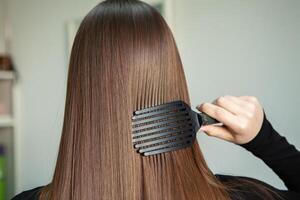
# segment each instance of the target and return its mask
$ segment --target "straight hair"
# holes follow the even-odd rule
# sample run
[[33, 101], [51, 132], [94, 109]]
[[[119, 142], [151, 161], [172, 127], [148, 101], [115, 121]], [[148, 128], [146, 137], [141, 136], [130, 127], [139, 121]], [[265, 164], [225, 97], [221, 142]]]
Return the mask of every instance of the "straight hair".
[[197, 142], [190, 147], [171, 152], [145, 157], [137, 153], [133, 148], [131, 132], [131, 119], [133, 111], [147, 107], [175, 100], [182, 100], [190, 105], [187, 83], [178, 50], [170, 29], [159, 12], [147, 4], [136, 0], [107, 0], [93, 8], [82, 21], [74, 41], [69, 64], [63, 128], [55, 170], [52, 181], [42, 189], [39, 196], [40, 200], [51, 199], [55, 200], [68, 199], [76, 200], [99, 199], [117, 200], [121, 199], [134, 200], [152, 200], [157, 199], [172, 200], [176, 199], [185, 200], [226, 200], [230, 199], [227, 186], [218, 181], [207, 165]]

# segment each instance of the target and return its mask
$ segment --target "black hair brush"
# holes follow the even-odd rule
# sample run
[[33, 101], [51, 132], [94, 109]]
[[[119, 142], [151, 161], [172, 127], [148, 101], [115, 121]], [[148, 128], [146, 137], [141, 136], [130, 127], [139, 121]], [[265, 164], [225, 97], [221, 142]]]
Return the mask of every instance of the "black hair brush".
[[196, 138], [196, 134], [202, 125], [219, 124], [217, 120], [210, 117], [204, 113], [198, 113], [192, 110], [184, 101], [179, 100], [134, 111], [132, 119], [132, 141], [135, 149], [140, 153], [146, 156], [172, 151], [184, 148], [192, 145], [192, 144]]

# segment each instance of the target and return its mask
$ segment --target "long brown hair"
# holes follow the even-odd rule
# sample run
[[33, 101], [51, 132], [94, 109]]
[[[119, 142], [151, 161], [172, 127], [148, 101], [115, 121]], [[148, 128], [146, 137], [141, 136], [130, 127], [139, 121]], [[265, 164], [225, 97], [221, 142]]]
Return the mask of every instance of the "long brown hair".
[[40, 194], [40, 199], [70, 199], [75, 200], [106, 199], [149, 200], [160, 199], [169, 200], [173, 199], [224, 200], [229, 199], [229, 194], [225, 186], [220, 183], [207, 166], [197, 142], [191, 147], [180, 150], [147, 157], [143, 157], [133, 149], [131, 131], [131, 118], [134, 110], [175, 100], [182, 100], [190, 105], [187, 83], [178, 51], [170, 29], [160, 14], [153, 8], [145, 3], [135, 0], [107, 0], [94, 7], [83, 20], [76, 35], [72, 49], [69, 67], [63, 128], [56, 166], [52, 182], [43, 188]]

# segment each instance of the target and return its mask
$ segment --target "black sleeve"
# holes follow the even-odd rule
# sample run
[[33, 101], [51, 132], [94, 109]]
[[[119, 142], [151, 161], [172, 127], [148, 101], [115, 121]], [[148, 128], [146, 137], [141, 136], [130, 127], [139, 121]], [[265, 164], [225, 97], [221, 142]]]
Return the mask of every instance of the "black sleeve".
[[43, 186], [41, 186], [28, 190], [24, 191], [20, 193], [11, 199], [12, 200], [38, 200], [38, 197], [40, 190]]
[[282, 136], [275, 130], [267, 119], [264, 112], [264, 118], [262, 126], [259, 132], [255, 138], [249, 142], [245, 144], [240, 145], [264, 161], [281, 179], [289, 190], [295, 192], [300, 193], [300, 152], [296, 149], [294, 145], [290, 144], [285, 137]]

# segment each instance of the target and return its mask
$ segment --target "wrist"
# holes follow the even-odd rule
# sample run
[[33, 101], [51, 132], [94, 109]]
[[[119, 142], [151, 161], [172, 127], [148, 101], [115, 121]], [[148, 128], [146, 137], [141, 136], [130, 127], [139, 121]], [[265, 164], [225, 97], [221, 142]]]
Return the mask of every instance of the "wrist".
[[248, 142], [240, 145], [241, 146], [247, 149], [255, 149], [257, 147], [262, 145], [264, 141], [266, 141], [270, 129], [270, 125], [266, 117], [265, 111], [264, 113], [263, 111], [264, 115], [262, 125], [260, 129], [254, 138]]

